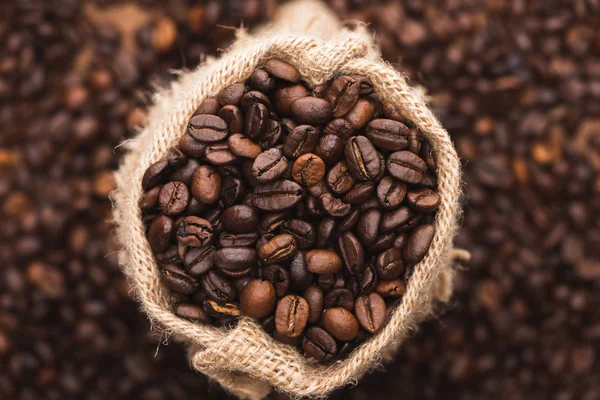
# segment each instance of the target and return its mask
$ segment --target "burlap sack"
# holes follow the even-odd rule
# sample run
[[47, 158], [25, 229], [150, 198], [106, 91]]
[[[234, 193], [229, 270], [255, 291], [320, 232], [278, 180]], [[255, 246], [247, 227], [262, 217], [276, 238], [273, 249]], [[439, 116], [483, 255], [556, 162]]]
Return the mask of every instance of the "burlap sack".
[[[262, 28], [251, 37], [240, 31], [236, 44], [219, 59], [186, 73], [168, 90], [157, 94], [150, 110], [148, 124], [136, 138], [124, 144], [128, 151], [116, 176], [118, 189], [114, 195], [114, 213], [119, 239], [123, 246], [120, 259], [125, 273], [131, 280], [137, 298], [154, 326], [188, 345], [190, 366], [215, 380], [232, 393], [242, 398], [258, 399], [264, 397], [272, 388], [296, 396], [323, 396], [335, 389], [357, 380], [365, 373], [390, 356], [409, 335], [413, 328], [430, 313], [436, 300], [446, 301], [452, 292], [452, 271], [449, 262], [459, 211], [458, 201], [460, 178], [459, 160], [447, 133], [433, 115], [419, 92], [408, 86], [402, 75], [382, 61], [367, 30], [360, 26], [353, 31], [343, 29], [334, 15], [319, 2], [305, 0], [289, 4], [280, 10], [273, 24]], [[304, 358], [296, 349], [278, 342], [264, 332], [258, 323], [248, 318], [242, 319], [234, 330], [227, 330], [198, 324], [179, 318], [172, 313], [168, 295], [159, 278], [159, 271], [146, 237], [138, 202], [142, 193], [141, 178], [147, 167], [161, 158], [169, 147], [176, 144], [193, 112], [205, 97], [215, 95], [228, 85], [242, 81], [272, 56], [280, 58], [296, 66], [310, 85], [320, 84], [339, 74], [356, 74], [371, 77], [377, 96], [396, 105], [405, 117], [416, 125], [431, 143], [437, 156], [439, 191], [441, 202], [435, 223], [436, 232], [427, 256], [415, 267], [402, 302], [393, 313], [384, 328], [343, 360], [327, 366], [315, 364]]]

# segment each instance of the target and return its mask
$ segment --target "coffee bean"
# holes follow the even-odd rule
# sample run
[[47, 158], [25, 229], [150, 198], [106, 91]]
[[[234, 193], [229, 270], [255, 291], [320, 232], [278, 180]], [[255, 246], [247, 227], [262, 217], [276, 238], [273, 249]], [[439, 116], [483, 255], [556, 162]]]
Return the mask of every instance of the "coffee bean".
[[245, 193], [244, 185], [241, 179], [234, 177], [230, 176], [226, 176], [223, 180], [221, 186], [221, 191], [219, 199], [223, 207], [229, 207], [241, 201]]
[[351, 206], [342, 202], [342, 201], [334, 197], [331, 194], [327, 193], [320, 197], [321, 204], [325, 211], [330, 215], [334, 217], [342, 217], [348, 214], [351, 210]]
[[270, 281], [274, 285], [277, 297], [281, 298], [285, 296], [289, 290], [291, 283], [291, 278], [289, 273], [286, 269], [279, 265], [270, 265], [264, 268], [263, 273], [264, 278]]
[[292, 181], [286, 180], [277, 181], [257, 186], [254, 191], [254, 197], [253, 201], [255, 206], [265, 211], [281, 211], [295, 206], [304, 196], [304, 192], [300, 185]]
[[219, 101], [222, 106], [231, 105], [239, 105], [242, 98], [245, 92], [245, 86], [242, 84], [234, 84], [227, 87], [220, 92], [219, 96]]
[[338, 222], [336, 228], [338, 233], [342, 233], [353, 229], [356, 225], [360, 217], [360, 210], [356, 209], [351, 209], [351, 211], [342, 219]]
[[191, 118], [188, 127], [187, 133], [195, 139], [201, 142], [218, 142], [226, 138], [228, 133], [227, 124], [223, 119], [215, 115], [207, 114], [200, 114], [202, 115], [197, 115]]
[[193, 116], [203, 114], [211, 114], [215, 115], [218, 111], [220, 106], [218, 99], [215, 97], [207, 97], [201, 102], [199, 106], [194, 112]]
[[235, 233], [249, 233], [257, 226], [259, 221], [257, 213], [255, 209], [246, 205], [234, 205], [224, 210], [221, 219], [224, 227], [227, 231]]
[[325, 164], [321, 158], [312, 153], [306, 153], [297, 158], [292, 167], [292, 176], [295, 181], [305, 186], [310, 186], [315, 184], [321, 180], [325, 173]]
[[168, 215], [175, 215], [184, 211], [189, 203], [189, 192], [187, 186], [182, 182], [169, 182], [162, 187], [159, 196], [159, 206], [164, 213]]
[[289, 260], [295, 254], [297, 247], [295, 238], [289, 234], [281, 234], [274, 237], [270, 240], [258, 248], [258, 257], [266, 264], [274, 264]]
[[366, 181], [375, 179], [382, 169], [381, 161], [377, 152], [367, 137], [363, 136], [356, 136], [350, 138], [346, 143], [344, 151], [346, 164], [348, 169], [355, 179], [361, 181]]
[[342, 118], [338, 118], [331, 120], [323, 129], [323, 135], [334, 135], [340, 137], [343, 143], [348, 140], [350, 136], [352, 136], [354, 131], [352, 125], [346, 119]]
[[302, 155], [313, 151], [317, 143], [319, 135], [319, 130], [309, 125], [297, 125], [286, 138], [284, 144], [283, 151], [286, 156], [292, 158], [296, 158]]
[[314, 246], [317, 248], [324, 248], [330, 240], [333, 232], [335, 228], [335, 219], [331, 217], [327, 217], [320, 220], [317, 232], [317, 237]]
[[367, 181], [369, 182], [361, 182], [353, 186], [351, 190], [346, 193], [342, 199], [346, 203], [353, 205], [358, 205], [362, 204], [368, 200], [374, 192], [375, 188], [375, 183]]
[[436, 156], [434, 152], [433, 147], [429, 142], [423, 142], [421, 148], [421, 157], [426, 163], [430, 171], [437, 171], [437, 161]]
[[200, 162], [198, 160], [191, 158], [185, 165], [171, 172], [169, 176], [169, 181], [176, 181], [183, 182], [186, 186], [191, 184], [194, 172], [200, 166]]
[[189, 295], [195, 292], [198, 288], [198, 283], [192, 276], [188, 275], [184, 268], [176, 264], [169, 264], [162, 266], [161, 280], [166, 287], [173, 292], [184, 295]]
[[322, 323], [323, 327], [330, 335], [339, 340], [348, 341], [355, 339], [358, 334], [360, 328], [358, 322], [353, 314], [345, 308], [337, 307], [339, 308], [331, 308], [324, 311], [322, 318]]
[[227, 128], [227, 132], [229, 135], [238, 134], [242, 132], [244, 127], [244, 116], [242, 112], [239, 107], [232, 105], [228, 105], [223, 107], [219, 110], [218, 115], [221, 118], [226, 122]]
[[172, 147], [167, 150], [167, 156], [166, 156], [169, 166], [175, 169], [182, 167], [188, 162], [188, 157], [177, 147]]
[[342, 288], [335, 288], [330, 291], [325, 295], [324, 302], [324, 307], [327, 309], [337, 307], [342, 307], [350, 311], [352, 311], [354, 307], [354, 296], [349, 289]]
[[221, 304], [233, 301], [236, 295], [236, 290], [233, 284], [228, 279], [217, 274], [213, 269], [201, 277], [200, 284], [205, 294], [211, 299]]
[[335, 274], [321, 274], [323, 275], [318, 275], [317, 279], [317, 283], [323, 290], [327, 291], [333, 288], [337, 280]]
[[331, 165], [338, 161], [342, 154], [344, 148], [343, 141], [338, 135], [328, 134], [321, 137], [318, 142], [314, 151], [317, 156], [321, 157], [326, 164]]
[[174, 263], [176, 264], [182, 262], [179, 254], [179, 250], [177, 246], [170, 246], [165, 252], [161, 253], [155, 253], [156, 261], [160, 264], [169, 264]]
[[152, 210], [158, 207], [158, 203], [159, 195], [162, 186], [158, 185], [160, 186], [156, 186], [143, 194], [138, 203], [139, 207], [144, 211]]
[[306, 96], [296, 99], [291, 105], [291, 113], [295, 120], [300, 124], [319, 125], [328, 122], [332, 114], [332, 107], [326, 100], [315, 97]]
[[215, 168], [207, 165], [202, 165], [195, 170], [192, 177], [191, 188], [192, 194], [196, 200], [205, 204], [214, 204], [219, 198], [222, 182], [221, 175], [217, 172]]
[[213, 228], [212, 224], [208, 220], [193, 216], [187, 216], [178, 224], [176, 235], [177, 241], [182, 245], [196, 247], [201, 247], [210, 242], [212, 238]]
[[184, 303], [173, 305], [173, 311], [177, 316], [194, 321], [197, 321], [204, 324], [209, 324], [212, 322], [210, 317], [206, 313], [202, 307], [196, 304]]
[[327, 183], [329, 187], [334, 193], [339, 195], [347, 192], [354, 186], [355, 182], [353, 177], [348, 168], [346, 163], [342, 161], [336, 164], [331, 168], [327, 174]]
[[391, 231], [400, 227], [408, 222], [413, 216], [413, 214], [408, 207], [400, 207], [399, 209], [384, 212], [380, 225], [380, 231], [384, 233]]
[[274, 146], [278, 143], [281, 138], [282, 134], [281, 126], [279, 122], [275, 120], [270, 119], [267, 124], [266, 131], [257, 138], [258, 144], [263, 148], [270, 148]]
[[228, 165], [236, 161], [237, 158], [229, 149], [227, 142], [222, 142], [218, 143], [212, 144], [207, 145], [204, 155], [204, 159], [211, 164], [218, 166]]
[[250, 91], [245, 93], [241, 100], [241, 107], [244, 112], [248, 112], [249, 109], [256, 103], [262, 103], [267, 109], [271, 109], [271, 103], [268, 97], [262, 93], [258, 91]]
[[266, 132], [267, 128], [269, 125], [269, 112], [267, 108], [264, 104], [258, 102], [254, 103], [246, 113], [244, 125], [244, 130], [247, 136], [253, 139], [257, 137]]
[[161, 159], [155, 163], [150, 166], [145, 172], [142, 178], [142, 187], [144, 190], [148, 190], [157, 185], [164, 183], [172, 169], [167, 160], [168, 159]]
[[215, 301], [211, 300], [207, 300], [203, 302], [203, 308], [210, 317], [220, 319], [224, 319], [224, 326], [231, 321], [231, 318], [236, 318], [241, 316], [241, 312], [239, 308], [236, 304], [231, 303]]
[[435, 231], [435, 227], [429, 224], [427, 225], [423, 225], [416, 227], [410, 235], [404, 248], [403, 256], [406, 263], [410, 265], [414, 265], [421, 261], [425, 256], [433, 239]]
[[351, 109], [352, 109], [359, 99], [359, 86], [354, 78], [347, 76], [340, 76], [331, 83], [326, 91], [325, 98], [331, 105], [334, 117], [342, 117]]
[[359, 241], [353, 233], [349, 232], [345, 232], [338, 240], [338, 245], [343, 262], [349, 272], [356, 275], [360, 274], [366, 269], [364, 251]]
[[307, 96], [308, 92], [306, 88], [302, 85], [293, 85], [289, 86], [285, 86], [278, 88], [275, 92], [275, 106], [280, 115], [292, 115], [291, 106], [294, 101], [300, 98]]
[[404, 294], [406, 290], [406, 286], [402, 280], [403, 279], [395, 279], [393, 280], [381, 280], [376, 288], [377, 293], [384, 297], [389, 298], [396, 298], [400, 297]]
[[306, 327], [309, 311], [309, 306], [305, 299], [296, 295], [288, 295], [280, 300], [277, 305], [276, 314], [276, 330], [280, 333], [292, 338], [296, 338], [300, 336]]
[[424, 188], [426, 189], [419, 189], [408, 192], [407, 197], [407, 202], [410, 208], [414, 210], [419, 212], [430, 213], [436, 211], [442, 201], [438, 193], [430, 189]]
[[399, 249], [391, 248], [386, 250], [378, 255], [376, 261], [375, 266], [378, 276], [383, 280], [391, 280], [400, 277], [404, 272], [404, 264], [402, 258], [402, 253]]
[[365, 136], [370, 139], [374, 146], [380, 149], [385, 150], [396, 151], [405, 149], [409, 146], [410, 129], [400, 122], [389, 119], [377, 119], [370, 121], [365, 130]]
[[148, 239], [152, 250], [156, 253], [162, 253], [168, 249], [174, 233], [174, 223], [172, 219], [164, 215], [160, 215], [154, 219], [150, 225], [148, 232]]
[[363, 129], [372, 118], [375, 113], [375, 106], [370, 100], [362, 98], [364, 99], [359, 99], [355, 106], [345, 115], [345, 118], [350, 124], [354, 130], [359, 130]]
[[357, 284], [357, 292], [364, 294], [367, 294], [375, 290], [379, 282], [379, 279], [375, 269], [371, 264], [368, 264], [366, 269], [362, 276], [361, 280]]
[[225, 274], [235, 278], [247, 275], [256, 264], [256, 259], [257, 253], [255, 249], [248, 247], [225, 247], [216, 251], [214, 255], [214, 264]]
[[268, 72], [263, 69], [256, 69], [252, 74], [249, 79], [249, 85], [252, 89], [261, 91], [266, 93], [270, 92], [276, 88], [276, 81]]
[[253, 279], [249, 281], [240, 294], [240, 308], [242, 313], [250, 317], [259, 319], [268, 316], [276, 306], [276, 297], [275, 288], [270, 281], [266, 280]]
[[378, 236], [379, 232], [379, 227], [381, 220], [382, 214], [380, 210], [376, 209], [372, 209], [363, 213], [360, 217], [357, 224], [356, 230], [356, 234], [361, 243], [365, 246], [368, 247], [374, 244]]
[[427, 166], [425, 162], [416, 155], [406, 150], [393, 153], [390, 155], [387, 161], [387, 169], [390, 175], [404, 182], [415, 184], [422, 183], [425, 177]]
[[230, 150], [234, 155], [247, 158], [254, 159], [262, 152], [262, 147], [251, 140], [251, 139], [241, 134], [234, 134], [228, 137], [228, 145]]
[[293, 236], [299, 249], [306, 249], [312, 247], [314, 243], [316, 237], [316, 233], [314, 227], [309, 223], [305, 221], [298, 219], [292, 219], [284, 222], [281, 226], [281, 232], [289, 234]]
[[312, 196], [307, 196], [305, 202], [305, 207], [307, 214], [311, 217], [321, 217], [325, 215], [325, 211], [323, 209], [321, 205], [321, 202], [316, 198]]
[[262, 183], [272, 182], [282, 176], [285, 172], [288, 166], [288, 162], [282, 151], [276, 148], [270, 148], [259, 155], [253, 162], [251, 171], [256, 181]]
[[320, 320], [322, 312], [324, 308], [324, 292], [321, 287], [316, 285], [312, 285], [304, 291], [303, 296], [306, 300], [309, 306], [308, 324], [315, 324]]
[[309, 271], [320, 275], [325, 274], [332, 274], [340, 270], [342, 266], [342, 260], [335, 251], [323, 249], [315, 249], [307, 252], [305, 256], [306, 266]]
[[186, 266], [190, 273], [196, 276], [206, 273], [211, 269], [214, 263], [215, 249], [211, 244], [203, 247], [192, 247], [187, 250], [183, 258], [184, 265]]
[[290, 64], [278, 59], [270, 59], [264, 66], [264, 70], [274, 77], [280, 79], [293, 83], [299, 82], [301, 78], [298, 71], [295, 67]]
[[256, 232], [242, 233], [238, 233], [222, 232], [219, 236], [218, 242], [221, 247], [247, 247], [252, 246], [258, 241], [258, 236]]
[[359, 88], [359, 94], [362, 96], [366, 96], [372, 94], [374, 91], [373, 83], [372, 83], [371, 79], [365, 76], [353, 75], [352, 78], [353, 78], [357, 81]]
[[314, 325], [313, 327], [308, 328], [303, 338], [302, 344], [305, 354], [305, 356], [314, 358], [318, 361], [327, 361], [333, 358], [337, 352], [337, 345], [335, 340], [323, 329]]
[[291, 258], [289, 268], [290, 282], [291, 286], [297, 291], [302, 291], [309, 287], [313, 280], [314, 275], [307, 270], [305, 259], [305, 255], [303, 251], [299, 251]]
[[356, 317], [362, 328], [371, 333], [374, 333], [380, 330], [384, 324], [386, 319], [386, 304], [382, 297], [376, 293], [372, 293], [360, 296], [356, 299], [355, 310]]
[[404, 199], [407, 191], [406, 186], [402, 183], [393, 179], [392, 177], [386, 176], [379, 183], [377, 187], [376, 194], [377, 200], [383, 209], [394, 209], [398, 207]]
[[280, 212], [278, 213], [271, 213], [264, 215], [260, 223], [260, 228], [262, 233], [267, 233], [276, 231], [286, 220], [289, 216], [284, 212]]
[[190, 134], [186, 132], [180, 139], [178, 145], [181, 150], [189, 157], [195, 157], [199, 158], [203, 156], [206, 150], [207, 144], [199, 141], [193, 138]]

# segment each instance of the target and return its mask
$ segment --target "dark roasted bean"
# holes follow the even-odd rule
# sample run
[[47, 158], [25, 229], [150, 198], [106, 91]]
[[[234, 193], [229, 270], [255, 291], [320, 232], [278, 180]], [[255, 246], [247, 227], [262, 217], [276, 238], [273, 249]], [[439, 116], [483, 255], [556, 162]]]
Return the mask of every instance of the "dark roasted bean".
[[268, 280], [274, 285], [276, 292], [278, 298], [284, 297], [288, 293], [291, 283], [291, 279], [288, 270], [279, 265], [270, 265], [265, 267], [263, 271], [263, 277]]
[[223, 119], [217, 116], [209, 114], [203, 114], [192, 117], [189, 123], [187, 133], [195, 139], [201, 142], [218, 142], [226, 138], [228, 133], [227, 124]]
[[375, 333], [381, 329], [385, 322], [386, 316], [386, 304], [382, 297], [376, 293], [369, 293], [371, 294], [359, 296], [356, 300], [355, 311], [357, 319], [362, 328], [371, 333]]
[[325, 95], [325, 99], [330, 103], [333, 110], [333, 117], [342, 117], [355, 105], [359, 98], [359, 86], [354, 78], [347, 76], [340, 76], [333, 81], [329, 86]]
[[297, 83], [300, 79], [300, 75], [298, 71], [295, 67], [290, 64], [278, 59], [272, 59], [267, 61], [263, 69], [276, 78], [284, 80], [293, 83]]
[[282, 151], [276, 148], [270, 148], [257, 156], [252, 165], [251, 171], [256, 181], [260, 183], [264, 183], [271, 182], [281, 177], [285, 172], [288, 166], [288, 162]]
[[168, 249], [174, 233], [174, 223], [172, 219], [164, 215], [160, 215], [154, 219], [150, 225], [148, 232], [148, 239], [152, 250], [156, 253], [162, 253]]
[[302, 342], [302, 346], [306, 356], [311, 357], [319, 361], [327, 361], [333, 358], [337, 353], [337, 343], [325, 330], [316, 326], [308, 328]]
[[288, 295], [280, 300], [278, 303], [276, 313], [276, 330], [282, 334], [292, 338], [298, 338], [303, 332], [307, 323], [309, 311], [309, 306], [305, 299], [296, 295]]
[[198, 276], [207, 272], [211, 269], [214, 263], [215, 248], [211, 244], [203, 247], [190, 247], [185, 253], [183, 260], [184, 264], [191, 274]]
[[342, 307], [350, 311], [352, 311], [354, 307], [354, 296], [351, 291], [342, 287], [343, 288], [335, 288], [330, 291], [325, 295], [324, 301], [324, 305], [325, 309], [337, 307]]
[[234, 205], [224, 210], [221, 219], [224, 227], [227, 231], [235, 233], [248, 233], [254, 230], [259, 221], [256, 209], [255, 208], [245, 205]]
[[351, 137], [346, 143], [344, 151], [346, 164], [348, 169], [356, 180], [363, 181], [373, 180], [378, 176], [382, 168], [381, 161], [377, 152], [367, 137], [363, 136], [357, 136], [355, 137]]
[[192, 276], [188, 275], [184, 268], [176, 264], [168, 264], [162, 266], [161, 280], [168, 289], [175, 293], [186, 295], [190, 295], [198, 289], [198, 282]]
[[404, 260], [407, 264], [414, 265], [421, 261], [426, 254], [433, 239], [435, 231], [435, 227], [432, 225], [422, 225], [417, 227], [416, 227], [409, 237], [403, 251]]
[[236, 290], [232, 283], [228, 279], [221, 276], [213, 270], [211, 270], [201, 277], [200, 284], [206, 295], [213, 300], [220, 303], [226, 303], [231, 301], [235, 298]]
[[317, 125], [321, 125], [329, 121], [332, 114], [332, 107], [326, 100], [315, 97], [311, 97], [307, 96], [296, 99], [291, 105], [290, 109], [292, 115], [297, 122], [301, 124]]
[[406, 149], [409, 145], [410, 129], [400, 122], [389, 119], [375, 119], [368, 123], [365, 132], [365, 136], [369, 138], [374, 146], [380, 149], [395, 151]]
[[309, 223], [300, 219], [292, 219], [284, 222], [281, 226], [281, 233], [286, 233], [291, 235], [295, 238], [298, 249], [306, 249], [312, 247], [316, 238], [316, 233], [314, 227]]
[[387, 160], [387, 170], [392, 176], [404, 182], [415, 184], [419, 184], [424, 180], [427, 167], [426, 163], [416, 155], [407, 150], [392, 153]]
[[430, 189], [425, 188], [407, 192], [407, 202], [410, 208], [418, 212], [429, 213], [434, 212], [439, 206], [441, 202], [441, 199], [438, 193]]
[[375, 266], [378, 276], [383, 280], [391, 280], [400, 277], [404, 272], [404, 264], [402, 258], [402, 252], [395, 248], [391, 248], [386, 250], [378, 255], [376, 261]]
[[300, 185], [292, 181], [286, 180], [281, 180], [257, 186], [254, 192], [253, 202], [255, 206], [265, 211], [279, 211], [287, 209], [296, 205], [304, 196], [304, 192]]
[[189, 202], [190, 195], [187, 186], [182, 182], [170, 182], [162, 186], [159, 196], [159, 206], [164, 213], [168, 215], [176, 215], [182, 213], [186, 208]]
[[283, 149], [284, 154], [288, 157], [292, 158], [296, 158], [302, 155], [313, 151], [318, 141], [319, 133], [318, 129], [309, 125], [297, 125], [286, 138]]

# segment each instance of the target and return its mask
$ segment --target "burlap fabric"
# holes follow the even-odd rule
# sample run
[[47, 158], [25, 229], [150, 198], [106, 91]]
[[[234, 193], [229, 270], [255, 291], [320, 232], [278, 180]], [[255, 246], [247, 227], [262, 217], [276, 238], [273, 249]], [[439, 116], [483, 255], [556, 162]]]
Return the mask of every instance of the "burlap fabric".
[[[355, 382], [365, 373], [390, 357], [418, 323], [431, 313], [436, 300], [446, 301], [452, 292], [452, 270], [449, 264], [459, 211], [458, 203], [460, 179], [459, 161], [447, 133], [433, 115], [419, 92], [408, 86], [403, 76], [381, 60], [368, 31], [360, 26], [353, 30], [344, 29], [334, 15], [319, 2], [305, 0], [289, 4], [280, 10], [272, 25], [260, 29], [252, 36], [239, 31], [237, 42], [220, 59], [211, 61], [190, 72], [183, 73], [176, 84], [155, 96], [155, 104], [150, 108], [148, 124], [137, 137], [124, 144], [128, 151], [116, 176], [118, 188], [114, 195], [114, 213], [119, 239], [123, 247], [120, 258], [125, 274], [129, 277], [142, 308], [156, 328], [188, 345], [190, 366], [215, 380], [232, 393], [242, 398], [258, 399], [264, 397], [272, 388], [296, 396], [323, 396], [344, 385]], [[436, 233], [427, 256], [415, 267], [402, 302], [396, 309], [383, 329], [341, 361], [329, 366], [318, 365], [307, 360], [296, 349], [273, 340], [253, 319], [243, 318], [233, 331], [200, 325], [177, 317], [172, 313], [168, 295], [159, 278], [159, 271], [146, 237], [138, 202], [142, 194], [141, 179], [147, 167], [161, 158], [169, 147], [176, 144], [193, 112], [205, 97], [215, 95], [228, 85], [242, 81], [267, 60], [275, 56], [296, 66], [309, 84], [314, 85], [324, 82], [339, 74], [356, 74], [370, 77], [378, 97], [394, 103], [406, 118], [414, 123], [430, 141], [437, 155], [439, 191], [441, 203], [436, 220]]]

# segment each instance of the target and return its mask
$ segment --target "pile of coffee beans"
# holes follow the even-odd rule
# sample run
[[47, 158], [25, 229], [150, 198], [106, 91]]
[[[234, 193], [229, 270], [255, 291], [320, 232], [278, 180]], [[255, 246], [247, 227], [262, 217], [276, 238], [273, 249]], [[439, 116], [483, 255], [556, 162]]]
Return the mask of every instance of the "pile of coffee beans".
[[440, 203], [435, 174], [436, 160], [431, 146], [414, 127], [407, 123], [392, 104], [376, 101], [370, 79], [360, 76], [340, 76], [327, 83], [311, 88], [303, 82], [296, 67], [273, 58], [244, 82], [226, 87], [217, 96], [204, 99], [191, 118], [178, 146], [170, 148], [164, 157], [150, 166], [142, 178], [144, 194], [140, 201], [148, 239], [161, 269], [163, 282], [172, 293], [175, 314], [207, 324], [229, 325], [242, 315], [258, 319], [266, 330], [283, 343], [300, 345], [306, 355], [324, 362], [335, 358], [383, 327], [389, 312], [401, 299], [413, 267], [426, 255], [434, 234], [433, 218]]

